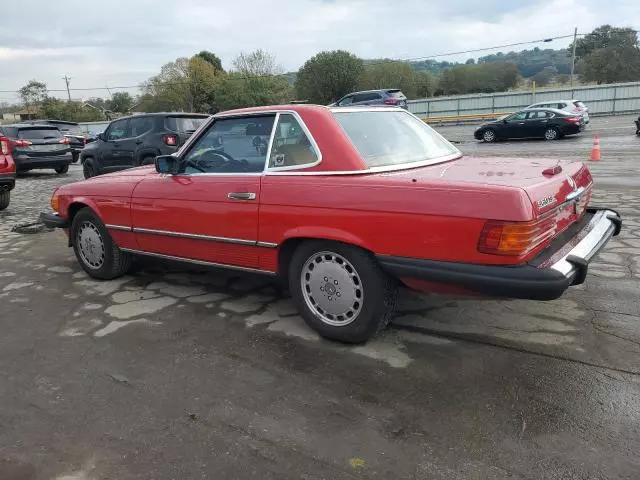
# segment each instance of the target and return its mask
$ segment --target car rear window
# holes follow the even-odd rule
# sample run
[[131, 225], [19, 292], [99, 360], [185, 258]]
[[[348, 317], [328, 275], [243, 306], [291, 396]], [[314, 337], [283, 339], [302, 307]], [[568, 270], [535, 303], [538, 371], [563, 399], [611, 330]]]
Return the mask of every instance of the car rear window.
[[417, 117], [402, 111], [342, 111], [334, 110], [334, 116], [364, 160], [368, 167], [373, 168], [424, 162], [436, 163], [452, 156], [461, 155], [460, 151]]
[[29, 128], [19, 128], [17, 133], [17, 138], [23, 139], [36, 140], [41, 140], [53, 138], [61, 138], [62, 136], [61, 132], [55, 127], [50, 128], [42, 127], [33, 127]]
[[175, 117], [167, 117], [165, 120], [165, 127], [169, 130], [177, 132], [192, 132], [198, 129], [207, 119], [206, 117], [173, 116]]
[[406, 97], [401, 90], [388, 90], [387, 92], [390, 97], [400, 99], [405, 99]]
[[66, 134], [75, 135], [83, 135], [83, 131], [79, 125], [65, 124], [59, 124], [55, 126], [62, 132]]

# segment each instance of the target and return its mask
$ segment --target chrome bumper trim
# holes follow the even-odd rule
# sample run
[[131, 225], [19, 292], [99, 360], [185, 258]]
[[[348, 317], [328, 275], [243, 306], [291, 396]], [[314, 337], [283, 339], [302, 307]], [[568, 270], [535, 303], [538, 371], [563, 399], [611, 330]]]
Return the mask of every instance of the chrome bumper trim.
[[[585, 228], [589, 230], [586, 236], [562, 258], [555, 263], [550, 268], [557, 271], [566, 277], [569, 277], [576, 274], [578, 270], [576, 263], [589, 263], [612, 237], [616, 235], [619, 231], [619, 217], [617, 213], [611, 210], [604, 210], [597, 210], [593, 217]], [[617, 223], [614, 219], [618, 219]]]

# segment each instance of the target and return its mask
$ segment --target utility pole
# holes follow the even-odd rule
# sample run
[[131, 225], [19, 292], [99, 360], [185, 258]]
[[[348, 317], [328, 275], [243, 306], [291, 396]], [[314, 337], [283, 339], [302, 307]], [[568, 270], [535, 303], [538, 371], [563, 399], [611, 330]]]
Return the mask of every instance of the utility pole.
[[66, 75], [62, 78], [65, 80], [67, 92], [68, 94], [68, 101], [71, 102], [70, 90], [69, 86], [71, 77], [65, 74]]
[[572, 53], [572, 62], [571, 67], [570, 84], [572, 90], [573, 88], [573, 81], [575, 66], [576, 53], [577, 35], [577, 31], [579, 30], [575, 26], [574, 35]]

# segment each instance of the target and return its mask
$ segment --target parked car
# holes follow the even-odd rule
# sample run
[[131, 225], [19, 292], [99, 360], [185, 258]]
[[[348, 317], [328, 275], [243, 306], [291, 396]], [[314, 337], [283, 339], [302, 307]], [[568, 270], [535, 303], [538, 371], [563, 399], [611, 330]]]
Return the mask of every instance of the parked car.
[[[135, 255], [278, 276], [287, 285], [304, 320], [324, 338], [360, 344], [382, 330], [393, 315], [398, 283], [423, 291], [479, 293], [492, 296], [544, 300], [557, 299], [570, 286], [584, 282], [589, 264], [610, 238], [620, 232], [622, 221], [614, 210], [588, 207], [594, 180], [583, 162], [560, 162], [556, 159], [464, 158], [459, 150], [417, 117], [400, 108], [290, 105], [251, 108], [216, 114], [176, 154], [157, 156], [155, 166], [146, 166], [62, 186], [55, 191], [50, 202], [55, 213], [41, 213], [41, 219], [47, 226], [65, 228], [80, 265], [92, 278], [109, 280], [126, 274]], [[246, 127], [259, 120], [272, 126], [268, 152], [256, 151]], [[216, 136], [224, 137], [224, 153], [209, 145]]]
[[640, 135], [640, 115], [637, 120], [634, 121], [634, 122], [636, 126], [636, 135]]
[[79, 160], [80, 153], [86, 144], [87, 142], [87, 136], [78, 123], [59, 120], [36, 120], [28, 122], [28, 123], [54, 126], [58, 128], [67, 139], [68, 137], [72, 155], [72, 162], [75, 163]]
[[330, 106], [345, 106], [368, 105], [389, 105], [396, 106], [407, 109], [407, 98], [400, 89], [381, 89], [377, 90], [373, 90], [354, 92], [346, 95]]
[[585, 129], [584, 118], [556, 109], [526, 109], [494, 121], [483, 124], [475, 130], [474, 135], [475, 139], [490, 142], [502, 139], [535, 138], [543, 138], [547, 140], [555, 140], [568, 135], [578, 134]]
[[573, 115], [581, 115], [584, 119], [586, 125], [590, 122], [588, 111], [588, 109], [584, 103], [578, 100], [559, 100], [555, 101], [548, 101], [535, 103], [525, 108], [529, 109], [548, 108], [562, 110]]
[[107, 127], [104, 132], [97, 135], [96, 141], [88, 143], [81, 153], [81, 161], [85, 178], [147, 164], [153, 164], [156, 156], [176, 152], [189, 136], [207, 119], [208, 115], [201, 114], [169, 113], [154, 113], [152, 114], [140, 114], [120, 118], [111, 122]]
[[69, 166], [72, 162], [72, 156], [69, 139], [64, 136], [56, 126], [22, 123], [21, 124], [5, 125], [0, 126], [0, 136], [8, 137], [12, 156], [18, 172], [24, 172], [35, 169], [53, 169], [59, 174], [64, 174], [68, 172]]
[[0, 135], [0, 211], [6, 209], [10, 203], [10, 192], [15, 188], [16, 170], [15, 164], [12, 158], [11, 151], [10, 140], [6, 137]]

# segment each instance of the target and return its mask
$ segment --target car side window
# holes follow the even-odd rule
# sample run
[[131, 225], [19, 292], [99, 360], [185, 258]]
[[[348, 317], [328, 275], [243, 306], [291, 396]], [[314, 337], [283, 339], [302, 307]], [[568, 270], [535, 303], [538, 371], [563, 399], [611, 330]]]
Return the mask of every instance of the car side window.
[[216, 119], [206, 131], [196, 141], [183, 158], [183, 172], [192, 175], [207, 173], [259, 173], [263, 171], [265, 166], [269, 141], [276, 115], [267, 115]]
[[339, 106], [343, 106], [351, 104], [353, 102], [354, 98], [353, 96], [349, 96], [344, 98], [338, 103]]
[[108, 141], [118, 140], [123, 138], [127, 138], [127, 127], [129, 122], [126, 118], [125, 120], [117, 120], [111, 123], [107, 130], [105, 135]]
[[280, 115], [275, 131], [269, 161], [268, 168], [272, 169], [298, 167], [308, 166], [317, 162], [320, 158], [319, 153], [294, 115], [286, 113]]
[[510, 121], [521, 121], [526, 119], [528, 112], [521, 112], [514, 114], [510, 117], [507, 119]]
[[152, 129], [153, 123], [152, 118], [147, 116], [143, 116], [141, 117], [135, 117], [130, 120], [130, 131], [131, 129], [130, 137], [137, 137], [146, 133]]
[[530, 120], [535, 120], [546, 119], [548, 114], [544, 111], [534, 111], [529, 113], [528, 118]]

